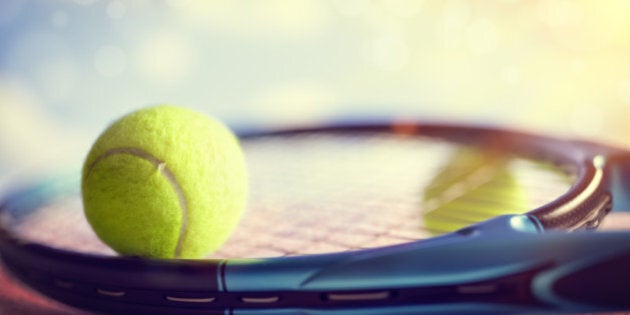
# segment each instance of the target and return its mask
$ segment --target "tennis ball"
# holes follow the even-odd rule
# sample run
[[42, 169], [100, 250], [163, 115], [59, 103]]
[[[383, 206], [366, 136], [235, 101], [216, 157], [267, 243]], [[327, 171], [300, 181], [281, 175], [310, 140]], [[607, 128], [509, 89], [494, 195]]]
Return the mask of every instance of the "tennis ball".
[[86, 218], [99, 238], [120, 254], [157, 258], [200, 258], [219, 248], [226, 240], [239, 221], [245, 206], [248, 188], [245, 161], [237, 138], [220, 122], [191, 110], [175, 106], [163, 105], [143, 109], [133, 112], [116, 121], [102, 133], [93, 145], [85, 161], [82, 173], [82, 196]]

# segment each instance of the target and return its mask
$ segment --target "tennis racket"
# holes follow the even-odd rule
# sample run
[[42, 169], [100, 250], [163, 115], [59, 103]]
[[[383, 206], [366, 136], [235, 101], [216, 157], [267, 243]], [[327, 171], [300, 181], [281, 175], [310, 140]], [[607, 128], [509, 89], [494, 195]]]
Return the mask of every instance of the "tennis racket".
[[96, 238], [83, 216], [77, 179], [64, 177], [29, 186], [6, 195], [1, 205], [0, 253], [5, 265], [20, 281], [54, 299], [82, 309], [108, 313], [153, 314], [353, 314], [358, 312], [374, 314], [549, 312], [580, 312], [630, 310], [630, 232], [593, 232], [607, 213], [630, 208], [630, 152], [591, 142], [561, 139], [499, 128], [419, 122], [371, 123], [347, 123], [279, 130], [252, 130], [240, 133], [250, 172], [251, 195], [244, 219], [224, 247], [205, 260], [159, 260], [117, 256]]

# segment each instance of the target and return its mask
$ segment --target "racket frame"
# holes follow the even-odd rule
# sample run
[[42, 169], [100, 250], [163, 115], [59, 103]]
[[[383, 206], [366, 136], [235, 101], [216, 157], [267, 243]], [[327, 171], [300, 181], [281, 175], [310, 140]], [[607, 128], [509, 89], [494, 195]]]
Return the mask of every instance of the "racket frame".
[[[0, 254], [7, 268], [26, 284], [51, 297], [70, 305], [97, 311], [163, 314], [218, 314], [260, 311], [332, 310], [351, 313], [352, 309], [425, 312], [468, 310], [502, 311], [541, 310], [574, 310], [581, 311], [630, 309], [630, 302], [625, 301], [630, 285], [630, 276], [624, 268], [630, 263], [630, 233], [567, 233], [558, 231], [593, 229], [611, 209], [611, 168], [628, 162], [628, 153], [620, 149], [582, 141], [572, 141], [528, 133], [491, 127], [410, 122], [390, 123], [358, 123], [279, 130], [251, 130], [239, 133], [243, 142], [262, 137], [290, 136], [308, 133], [391, 133], [403, 136], [427, 136], [548, 161], [564, 167], [577, 169], [577, 180], [568, 192], [551, 202], [524, 215], [501, 216], [437, 238], [380, 248], [338, 253], [262, 259], [165, 260], [85, 254], [27, 242], [13, 235], [10, 228], [0, 225]], [[0, 216], [18, 216], [20, 212], [35, 211], [42, 203], [74, 189], [57, 185], [44, 184], [8, 195], [0, 206]], [[603, 280], [628, 279], [624, 287], [615, 287], [590, 279], [591, 283], [582, 283], [574, 275], [584, 276], [580, 270], [600, 270]], [[581, 285], [593, 296], [585, 297], [564, 287], [568, 281], [572, 284], [569, 288]], [[615, 187], [625, 196], [624, 188]], [[594, 286], [602, 290], [595, 295]]]

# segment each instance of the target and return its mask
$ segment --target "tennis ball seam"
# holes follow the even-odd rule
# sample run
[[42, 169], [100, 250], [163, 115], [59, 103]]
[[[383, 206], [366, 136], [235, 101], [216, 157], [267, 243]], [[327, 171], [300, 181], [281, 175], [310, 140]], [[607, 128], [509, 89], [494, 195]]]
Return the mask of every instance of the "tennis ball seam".
[[145, 160], [153, 164], [157, 170], [159, 172], [167, 179], [175, 191], [180, 205], [182, 217], [182, 222], [180, 227], [180, 231], [174, 254], [176, 258], [180, 257], [187, 228], [188, 215], [187, 202], [182, 189], [171, 170], [168, 167], [165, 162], [161, 160], [149, 153], [141, 149], [132, 147], [122, 147], [107, 150], [96, 158], [94, 160], [88, 167], [86, 172], [85, 177], [88, 178], [92, 170], [99, 162], [108, 157], [119, 154], [128, 154]]

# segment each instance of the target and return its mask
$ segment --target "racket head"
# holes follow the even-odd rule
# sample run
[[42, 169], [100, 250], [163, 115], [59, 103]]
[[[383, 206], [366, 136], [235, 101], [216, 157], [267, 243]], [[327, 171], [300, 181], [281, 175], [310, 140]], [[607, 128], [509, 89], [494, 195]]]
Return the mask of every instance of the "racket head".
[[[610, 151], [588, 145], [580, 145], [542, 136], [482, 127], [411, 123], [381, 124], [351, 124], [286, 130], [245, 132], [241, 134], [252, 177], [252, 194], [246, 218], [232, 236], [237, 248], [230, 244], [207, 260], [152, 260], [117, 256], [97, 241], [86, 226], [80, 227], [81, 209], [74, 179], [53, 181], [10, 196], [3, 201], [0, 240], [3, 256], [15, 273], [46, 294], [85, 307], [94, 307], [94, 301], [83, 303], [59, 288], [64, 276], [82, 274], [103, 285], [92, 291], [116, 294], [118, 288], [150, 286], [152, 290], [218, 292], [227, 290], [226, 274], [232, 275], [231, 288], [237, 288], [239, 283], [252, 283], [249, 274], [263, 275], [260, 283], [269, 283], [267, 276], [280, 277], [286, 268], [299, 266], [311, 270], [351, 257], [396, 251], [410, 251], [424, 243], [416, 241], [437, 232], [422, 226], [425, 189], [449, 166], [443, 164], [464, 146], [502, 156], [518, 166], [526, 165], [526, 178], [532, 174], [532, 166], [544, 175], [528, 179], [536, 184], [565, 183], [554, 190], [545, 187], [546, 196], [535, 195], [534, 202], [521, 210], [529, 215], [498, 219], [501, 232], [516, 232], [515, 222], [539, 229], [562, 227], [569, 221], [572, 228], [592, 221], [591, 211], [569, 211], [571, 220], [545, 220], [544, 215], [552, 214], [569, 200], [599, 200], [604, 214], [609, 207], [609, 199], [605, 198], [605, 166], [594, 162]], [[51, 226], [51, 219], [64, 217], [54, 211], [70, 212], [74, 219], [63, 218], [60, 223], [73, 222], [52, 234], [48, 231], [35, 235]], [[150, 283], [139, 284], [136, 279], [128, 279], [130, 269], [151, 276]], [[325, 239], [324, 245], [307, 246], [290, 243], [296, 237], [319, 241]], [[257, 253], [261, 239], [275, 246]], [[328, 224], [332, 226], [326, 233], [308, 228]], [[589, 188], [596, 174], [602, 174], [594, 190]], [[246, 250], [239, 249], [245, 240], [256, 241]], [[434, 144], [438, 155], [428, 154], [426, 148]], [[37, 221], [43, 230], [25, 227]], [[458, 237], [474, 230], [465, 229], [452, 235]], [[47, 278], [46, 286], [31, 277]], [[85, 229], [83, 234], [67, 231], [76, 228]], [[381, 174], [395, 182], [372, 177]], [[59, 243], [64, 236], [71, 239], [70, 243]], [[257, 227], [253, 237], [245, 231]], [[305, 215], [296, 219], [298, 210], [304, 211]], [[356, 241], [366, 235], [368, 243]], [[365, 227], [359, 223], [365, 218], [369, 221]], [[279, 258], [241, 260], [272, 256]], [[278, 241], [287, 243], [279, 250]], [[427, 178], [423, 183], [419, 172]], [[550, 181], [549, 173], [557, 178]], [[178, 281], [166, 283], [169, 278]], [[44, 219], [34, 219], [43, 214]], [[323, 212], [328, 218], [319, 217]]]

